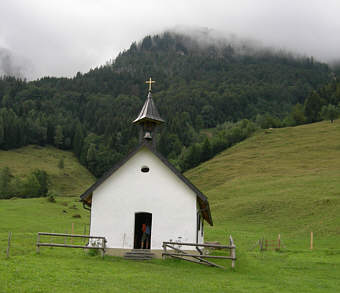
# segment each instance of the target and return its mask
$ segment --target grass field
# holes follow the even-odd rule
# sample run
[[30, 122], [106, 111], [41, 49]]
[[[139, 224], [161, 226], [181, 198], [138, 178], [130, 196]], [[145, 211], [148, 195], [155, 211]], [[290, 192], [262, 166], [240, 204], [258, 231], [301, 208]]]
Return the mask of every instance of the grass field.
[[[85, 167], [79, 164], [78, 160], [71, 152], [60, 150], [50, 146], [45, 147], [35, 146], [31, 145], [13, 150], [5, 151], [0, 150], [0, 169], [7, 165], [14, 176], [24, 177], [36, 168], [44, 170], [48, 173], [51, 183], [49, 188], [52, 192], [62, 196], [76, 196], [80, 194], [85, 190], [93, 183], [95, 179]], [[62, 157], [64, 160], [64, 169], [58, 169], [58, 162]]]
[[[34, 244], [37, 231], [70, 232], [74, 222], [75, 233], [83, 233], [85, 224], [89, 222], [89, 214], [81, 206], [76, 197], [58, 197], [56, 203], [48, 203], [45, 198], [6, 200], [0, 201], [0, 292], [200, 292], [340, 292], [340, 122], [332, 124], [325, 122], [292, 128], [276, 129], [261, 132], [190, 171], [185, 174], [209, 197], [215, 227], [206, 227], [206, 240], [225, 243], [228, 235], [232, 234], [237, 246], [237, 260], [235, 270], [221, 270], [173, 260], [156, 260], [141, 263], [107, 256], [103, 260], [98, 256], [90, 256], [83, 251], [53, 248], [42, 248], [40, 255], [36, 255]], [[261, 252], [253, 246], [259, 238], [274, 239], [280, 234], [284, 248], [279, 252], [273, 251]], [[8, 230], [13, 232], [11, 258], [5, 259]], [[312, 230], [315, 238], [314, 251], [309, 250], [309, 235]], [[73, 214], [79, 214], [81, 218], [73, 218]]]

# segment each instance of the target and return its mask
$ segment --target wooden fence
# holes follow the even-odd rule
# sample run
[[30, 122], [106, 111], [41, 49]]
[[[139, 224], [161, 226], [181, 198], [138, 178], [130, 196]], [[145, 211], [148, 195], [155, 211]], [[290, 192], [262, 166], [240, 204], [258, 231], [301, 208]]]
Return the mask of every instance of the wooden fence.
[[261, 251], [266, 250], [275, 250], [279, 251], [281, 248], [281, 239], [280, 234], [279, 234], [277, 239], [271, 240], [265, 239], [263, 238], [259, 240], [259, 244], [260, 248]]
[[[226, 268], [213, 262], [209, 259], [226, 259], [231, 260], [231, 267], [234, 268], [236, 259], [236, 247], [231, 236], [230, 235], [229, 241], [230, 239], [230, 245], [206, 244], [191, 243], [171, 242], [163, 242], [163, 251], [162, 255], [164, 259], [168, 256], [174, 258], [179, 259], [195, 263], [200, 264], [217, 267], [224, 269]], [[223, 249], [230, 250], [230, 254], [225, 256], [209, 255], [204, 254], [200, 247], [205, 249], [209, 248], [214, 249]], [[193, 247], [197, 250], [199, 254], [191, 254], [181, 249], [182, 246]], [[171, 249], [170, 251], [167, 249]]]
[[[37, 239], [36, 248], [37, 246], [37, 253], [40, 253], [40, 247], [60, 247], [73, 248], [94, 249], [100, 249], [102, 257], [103, 257], [105, 253], [106, 243], [107, 242], [105, 237], [99, 236], [80, 235], [74, 234], [52, 233], [42, 232], [38, 232]], [[72, 241], [72, 238], [93, 239], [95, 240], [93, 241], [94, 245], [79, 245], [71, 243], [72, 244], [67, 244], [65, 240], [68, 236]], [[57, 243], [41, 242], [41, 236], [48, 236], [61, 237], [64, 239], [64, 243]]]

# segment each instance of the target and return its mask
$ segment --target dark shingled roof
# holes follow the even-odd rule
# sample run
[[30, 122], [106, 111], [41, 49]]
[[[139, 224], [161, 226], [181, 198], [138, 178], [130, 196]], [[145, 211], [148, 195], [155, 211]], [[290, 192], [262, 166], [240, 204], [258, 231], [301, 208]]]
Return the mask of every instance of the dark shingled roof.
[[157, 123], [163, 123], [164, 121], [160, 116], [159, 114], [152, 98], [151, 92], [149, 92], [147, 99], [145, 102], [141, 111], [137, 118], [132, 122], [135, 123], [140, 123], [144, 121], [151, 121]]
[[91, 207], [92, 195], [93, 191], [100, 185], [117, 170], [123, 165], [138, 152], [141, 148], [146, 147], [164, 163], [172, 172], [192, 190], [197, 196], [198, 202], [204, 219], [211, 225], [213, 225], [209, 204], [207, 197], [196, 187], [182, 174], [165, 158], [161, 154], [154, 150], [151, 143], [144, 141], [126, 157], [121, 161], [114, 166], [80, 196], [82, 202]]

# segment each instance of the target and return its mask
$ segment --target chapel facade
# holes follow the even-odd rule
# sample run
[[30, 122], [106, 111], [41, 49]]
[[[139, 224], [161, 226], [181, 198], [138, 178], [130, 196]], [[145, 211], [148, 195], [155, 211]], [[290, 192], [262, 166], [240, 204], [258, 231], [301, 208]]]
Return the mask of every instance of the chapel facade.
[[140, 128], [139, 137], [139, 145], [126, 157], [113, 167], [80, 196], [85, 208], [90, 209], [91, 214], [90, 235], [95, 236], [104, 236], [107, 240], [107, 253], [114, 255], [122, 255], [132, 249], [149, 249], [159, 255], [162, 250], [162, 245], [164, 241], [199, 243], [204, 243], [204, 222], [213, 225], [209, 204], [207, 197], [183, 175], [164, 157], [156, 151], [155, 138], [157, 127], [165, 122], [160, 116], [152, 98], [151, 87], [152, 82], [150, 77], [147, 98], [139, 114], [133, 123]]

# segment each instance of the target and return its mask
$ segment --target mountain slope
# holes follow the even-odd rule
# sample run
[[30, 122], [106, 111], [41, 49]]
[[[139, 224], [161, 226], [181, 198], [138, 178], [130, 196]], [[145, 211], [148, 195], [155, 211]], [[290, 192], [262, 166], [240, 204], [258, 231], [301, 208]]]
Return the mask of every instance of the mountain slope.
[[[59, 196], [79, 196], [83, 192], [94, 182], [94, 178], [86, 168], [80, 164], [75, 156], [71, 152], [59, 150], [50, 146], [45, 147], [33, 146], [22, 147], [22, 148], [5, 151], [0, 150], [0, 169], [6, 166], [10, 168], [11, 173], [16, 176], [23, 178], [35, 169], [41, 169], [46, 171], [49, 176], [50, 183], [49, 190]], [[58, 168], [59, 160], [63, 158], [64, 162], [64, 168], [62, 169]]]
[[220, 239], [223, 235], [222, 231], [235, 234], [243, 241], [249, 245], [250, 238], [254, 241], [265, 235], [275, 238], [280, 233], [284, 233], [291, 247], [298, 243], [299, 247], [308, 242], [308, 233], [312, 231], [316, 233], [319, 243], [327, 240], [322, 238], [327, 236], [328, 248], [335, 246], [340, 234], [340, 124], [337, 120], [335, 124], [324, 122], [289, 128], [275, 129], [263, 131], [225, 151], [211, 160], [202, 164], [198, 167], [187, 172], [186, 176], [207, 194], [211, 205], [213, 219], [216, 226], [209, 230], [207, 235]]
[[[187, 35], [166, 33], [152, 37], [147, 36], [139, 44], [133, 43], [129, 49], [123, 52], [112, 62], [83, 74], [79, 73], [73, 79], [47, 77], [30, 83], [12, 78], [0, 78], [0, 149], [11, 149], [30, 144], [53, 145], [61, 149], [72, 150], [80, 160], [98, 178], [113, 164], [126, 155], [137, 142], [137, 129], [131, 124], [140, 110], [146, 97], [147, 89], [145, 82], [150, 76], [156, 80], [153, 95], [154, 100], [162, 117], [167, 123], [160, 136], [160, 140], [171, 146], [173, 150], [170, 155], [164, 147], [158, 150], [170, 159], [178, 160], [184, 147], [188, 147], [199, 141], [199, 131], [203, 128], [210, 128], [228, 121], [238, 121], [243, 118], [255, 119], [257, 115], [266, 113], [279, 118], [285, 117], [296, 103], [303, 103], [310, 93], [329, 81], [331, 71], [327, 65], [306, 57], [297, 57], [284, 53], [252, 48], [247, 46], [240, 48], [227, 42], [218, 44], [208, 42], [204, 45], [196, 39]], [[90, 148], [94, 155], [89, 163], [87, 155]], [[316, 111], [312, 104], [312, 110]]]

